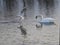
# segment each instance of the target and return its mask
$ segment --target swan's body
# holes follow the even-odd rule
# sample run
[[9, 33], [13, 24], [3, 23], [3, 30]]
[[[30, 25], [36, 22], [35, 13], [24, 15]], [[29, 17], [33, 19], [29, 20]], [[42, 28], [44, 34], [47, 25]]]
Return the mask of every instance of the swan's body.
[[40, 21], [38, 22], [42, 24], [49, 25], [54, 24], [54, 19], [52, 18], [44, 18]]
[[[50, 18], [43, 18], [43, 16], [36, 16], [37, 22], [41, 24], [42, 27], [43, 23], [45, 25], [51, 25], [55, 24], [54, 21], [55, 19], [48, 17]], [[41, 17], [41, 19], [37, 18], [40, 17]]]

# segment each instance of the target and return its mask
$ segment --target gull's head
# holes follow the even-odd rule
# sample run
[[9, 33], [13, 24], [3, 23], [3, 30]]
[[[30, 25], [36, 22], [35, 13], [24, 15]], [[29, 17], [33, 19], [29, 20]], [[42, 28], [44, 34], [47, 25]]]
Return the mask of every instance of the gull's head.
[[18, 27], [17, 28], [21, 29], [23, 26], [22, 25]]
[[24, 17], [22, 16], [20, 16], [23, 21], [24, 19]]

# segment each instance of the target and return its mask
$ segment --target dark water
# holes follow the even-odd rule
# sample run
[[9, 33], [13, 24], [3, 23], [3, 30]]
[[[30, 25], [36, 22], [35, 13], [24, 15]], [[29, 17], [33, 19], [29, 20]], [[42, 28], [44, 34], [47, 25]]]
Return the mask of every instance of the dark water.
[[[4, 20], [4, 19], [7, 20], [11, 20], [17, 18], [17, 16], [20, 15], [24, 15], [26, 13], [27, 17], [32, 17], [33, 19], [34, 15], [43, 15], [49, 17], [51, 17], [52, 15], [52, 18], [55, 13], [58, 1], [58, 0], [57, 1], [53, 0], [48, 0], [50, 1], [46, 0], [28, 0], [30, 1], [26, 0], [25, 3], [26, 3], [25, 6], [27, 9], [25, 12], [25, 13], [21, 14], [21, 12], [24, 6], [24, 4], [22, 0], [0, 0], [1, 3], [0, 8], [0, 18]], [[17, 19], [17, 20], [18, 20], [19, 19]]]

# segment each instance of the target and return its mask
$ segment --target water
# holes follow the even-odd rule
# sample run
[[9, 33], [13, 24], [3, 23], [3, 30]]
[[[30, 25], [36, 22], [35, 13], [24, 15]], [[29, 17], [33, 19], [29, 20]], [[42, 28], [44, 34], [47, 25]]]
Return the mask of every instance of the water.
[[[60, 14], [60, 3], [59, 2], [60, 2], [60, 0], [57, 0], [57, 1], [56, 0], [54, 1], [54, 6], [52, 6], [52, 9], [50, 10], [50, 8], [47, 10], [45, 6], [46, 4], [42, 3], [43, 5], [42, 5], [39, 7], [39, 3], [38, 3], [38, 0], [34, 0], [34, 6], [31, 6], [30, 8], [28, 8], [29, 6], [28, 6], [29, 4], [26, 6], [27, 7], [27, 11], [26, 11], [27, 16], [26, 19], [25, 19], [22, 21], [22, 24], [23, 24], [24, 28], [26, 28], [27, 31], [27, 38], [24, 39], [24, 37], [21, 35], [21, 32], [20, 29], [16, 28], [20, 26], [20, 23], [5, 23], [5, 24], [2, 24], [0, 23], [0, 45], [23, 45], [23, 41], [24, 41], [24, 45], [59, 45], [59, 25], [60, 25], [59, 17], [60, 17], [59, 13]], [[35, 24], [36, 25], [37, 22], [36, 22], [36, 19], [35, 18], [36, 15], [43, 15], [45, 19], [45, 17], [51, 17], [53, 18], [56, 19], [55, 22], [57, 25], [51, 25], [49, 26], [48, 25], [46, 26], [46, 25], [43, 25], [43, 27], [42, 28], [36, 28]], [[21, 10], [23, 9], [23, 3], [22, 0], [18, 0], [18, 1], [16, 0], [18, 3], [17, 5], [19, 5], [19, 6], [17, 6], [18, 9], [17, 9], [18, 11], [15, 12], [15, 10], [13, 10], [11, 13], [14, 15], [8, 18], [8, 15], [7, 18], [6, 17], [4, 17], [5, 14], [8, 14], [5, 12], [5, 14], [4, 14], [4, 11], [2, 11], [2, 14], [4, 14], [3, 16], [1, 15], [1, 17], [3, 17], [4, 19], [1, 19], [0, 21], [3, 20], [3, 21], [6, 21], [7, 20], [7, 21], [11, 21], [12, 20], [12, 21], [16, 21], [20, 19], [18, 18], [19, 15], [24, 15], [24, 14], [20, 14]], [[4, 10], [8, 11], [6, 10], [6, 8]], [[52, 9], [53, 9], [53, 12], [52, 12]], [[49, 13], [46, 12], [49, 11]], [[43, 6], [43, 5], [45, 5]], [[49, 14], [47, 15], [47, 14]], [[19, 1], [19, 2], [18, 1]], [[32, 3], [33, 4], [33, 3]], [[6, 19], [5, 19], [6, 18]], [[24, 40], [25, 40], [25, 41]]]

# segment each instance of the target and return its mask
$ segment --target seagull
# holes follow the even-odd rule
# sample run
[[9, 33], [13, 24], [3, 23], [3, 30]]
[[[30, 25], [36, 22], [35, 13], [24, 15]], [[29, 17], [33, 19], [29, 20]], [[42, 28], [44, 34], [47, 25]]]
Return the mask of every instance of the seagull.
[[[46, 17], [48, 18], [43, 18], [43, 16], [41, 15], [39, 15], [35, 17], [37, 20], [37, 22], [41, 24], [41, 27], [44, 25], [42, 24], [47, 25], [56, 25], [54, 21], [56, 20], [54, 18]], [[40, 27], [37, 25], [36, 23], [36, 27]], [[39, 17], [39, 18], [38, 19], [38, 17]]]

